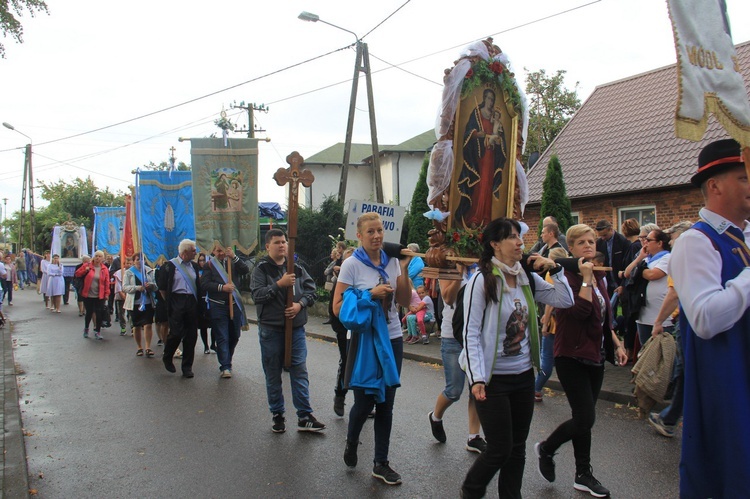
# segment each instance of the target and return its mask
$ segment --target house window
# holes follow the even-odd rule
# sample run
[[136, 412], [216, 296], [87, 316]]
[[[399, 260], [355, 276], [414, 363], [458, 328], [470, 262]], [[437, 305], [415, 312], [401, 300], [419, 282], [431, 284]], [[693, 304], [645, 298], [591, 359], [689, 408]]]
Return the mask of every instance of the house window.
[[655, 206], [638, 206], [634, 207], [625, 207], [619, 209], [619, 226], [626, 220], [632, 218], [636, 219], [640, 225], [656, 222]]
[[571, 212], [571, 215], [572, 225], [576, 225], [580, 223], [580, 219], [579, 212]]

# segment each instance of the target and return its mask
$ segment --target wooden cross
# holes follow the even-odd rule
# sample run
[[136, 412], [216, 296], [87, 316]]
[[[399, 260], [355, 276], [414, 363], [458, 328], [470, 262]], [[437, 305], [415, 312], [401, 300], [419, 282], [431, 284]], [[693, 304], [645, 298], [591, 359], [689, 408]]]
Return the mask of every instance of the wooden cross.
[[[305, 187], [310, 187], [314, 180], [313, 174], [308, 170], [300, 170], [305, 161], [298, 152], [294, 151], [285, 158], [290, 167], [286, 169], [280, 167], [273, 176], [278, 186], [289, 184], [288, 219], [287, 231], [288, 237], [287, 273], [295, 273], [294, 258], [295, 246], [297, 231], [299, 185], [300, 183]], [[286, 317], [285, 322], [285, 346], [284, 365], [287, 369], [291, 366], [293, 319]], [[286, 308], [292, 307], [294, 294], [294, 286], [290, 286], [287, 290]]]

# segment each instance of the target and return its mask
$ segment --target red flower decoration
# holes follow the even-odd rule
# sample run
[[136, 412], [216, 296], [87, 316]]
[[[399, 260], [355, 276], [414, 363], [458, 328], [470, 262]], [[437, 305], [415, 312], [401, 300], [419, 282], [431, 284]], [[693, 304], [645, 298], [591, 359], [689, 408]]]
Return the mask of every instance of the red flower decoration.
[[467, 79], [471, 78], [473, 75], [474, 74], [473, 69], [470, 68], [466, 74], [465, 77]]
[[483, 232], [482, 234], [481, 232], [477, 234], [477, 237], [478, 241], [482, 242], [483, 240]]
[[498, 61], [494, 61], [489, 66], [490, 70], [496, 74], [501, 74], [504, 70], [504, 66]]
[[452, 237], [454, 242], [458, 242], [460, 239], [460, 234], [458, 232], [454, 232]]

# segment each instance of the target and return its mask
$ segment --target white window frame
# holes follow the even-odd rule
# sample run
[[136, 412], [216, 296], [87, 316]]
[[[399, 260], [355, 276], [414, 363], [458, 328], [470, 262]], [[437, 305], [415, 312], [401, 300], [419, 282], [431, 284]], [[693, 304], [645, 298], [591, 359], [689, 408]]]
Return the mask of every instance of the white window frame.
[[[618, 226], [621, 226], [624, 221], [623, 214], [624, 211], [638, 211], [653, 210], [654, 214], [654, 223], [656, 223], [657, 217], [656, 205], [642, 205], [638, 206], [630, 206], [622, 207], [618, 208]], [[643, 225], [642, 215], [638, 219], [639, 225]]]
[[571, 212], [571, 215], [572, 225], [575, 225], [580, 223], [580, 212], [576, 211], [577, 212]]

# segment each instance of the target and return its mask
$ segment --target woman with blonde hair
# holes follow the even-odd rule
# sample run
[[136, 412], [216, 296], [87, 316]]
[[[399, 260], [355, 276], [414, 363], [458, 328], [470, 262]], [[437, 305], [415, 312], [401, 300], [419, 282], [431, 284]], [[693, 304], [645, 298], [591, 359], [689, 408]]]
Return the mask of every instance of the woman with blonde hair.
[[[349, 384], [354, 394], [354, 403], [350, 412], [344, 459], [346, 466], [354, 467], [357, 463], [357, 448], [361, 431], [370, 414], [375, 406], [374, 429], [375, 439], [373, 476], [390, 485], [401, 484], [401, 476], [390, 467], [388, 457], [396, 390], [400, 383], [399, 378], [403, 356], [403, 341], [397, 306], [409, 306], [411, 289], [408, 273], [409, 258], [399, 259], [388, 257], [383, 249], [384, 235], [383, 223], [377, 213], [367, 213], [360, 216], [357, 222], [357, 234], [360, 244], [351, 257], [343, 261], [334, 293], [333, 312], [344, 322], [342, 311], [345, 293], [350, 287], [355, 289], [349, 293], [360, 292], [378, 307], [382, 307], [382, 314], [372, 308], [374, 328], [360, 331], [351, 326], [353, 335], [369, 336], [359, 341], [360, 346], [367, 340], [381, 348], [380, 354], [369, 363], [365, 362], [354, 364], [362, 368], [353, 370]], [[387, 373], [383, 393], [366, 389], [354, 381], [377, 377], [382, 370]], [[349, 351], [349, 360], [360, 353]]]
[[[135, 253], [132, 258], [132, 266], [125, 271], [122, 288], [126, 296], [123, 308], [130, 312], [134, 336], [137, 347], [136, 355], [149, 357], [153, 357], [154, 353], [150, 347], [152, 339], [152, 328], [154, 317], [154, 304], [156, 287], [154, 270], [145, 265], [141, 265], [141, 253]], [[145, 335], [145, 352], [143, 341]]]
[[571, 408], [572, 418], [559, 425], [546, 440], [535, 444], [535, 451], [538, 458], [538, 469], [543, 478], [550, 482], [556, 480], [554, 454], [565, 443], [572, 440], [576, 467], [574, 485], [575, 490], [588, 492], [595, 497], [606, 497], [610, 492], [593, 475], [591, 463], [591, 430], [594, 424], [596, 412], [595, 405], [602, 385], [605, 360], [615, 364], [615, 353], [621, 366], [628, 360], [624, 350], [611, 327], [611, 306], [603, 271], [594, 271], [591, 261], [596, 255], [596, 234], [592, 228], [583, 223], [569, 227], [566, 237], [571, 254], [579, 260], [579, 272], [564, 271], [575, 298], [574, 305], [569, 308], [556, 310], [557, 327], [554, 344], [555, 369]]

